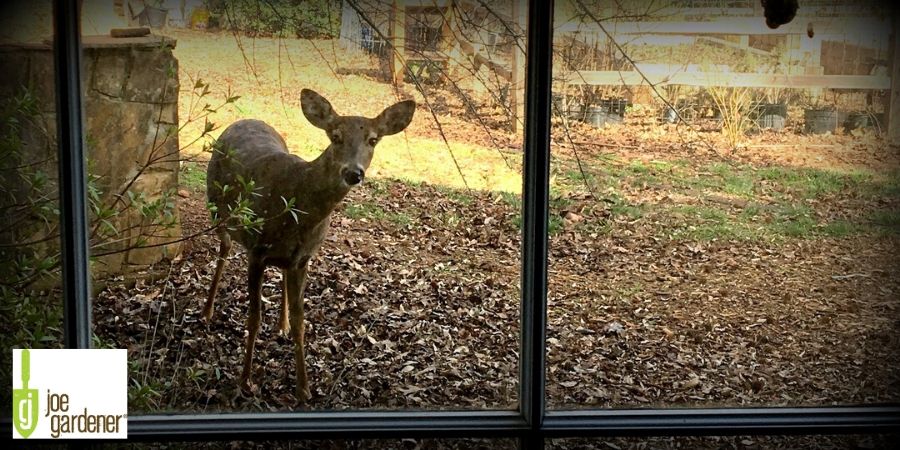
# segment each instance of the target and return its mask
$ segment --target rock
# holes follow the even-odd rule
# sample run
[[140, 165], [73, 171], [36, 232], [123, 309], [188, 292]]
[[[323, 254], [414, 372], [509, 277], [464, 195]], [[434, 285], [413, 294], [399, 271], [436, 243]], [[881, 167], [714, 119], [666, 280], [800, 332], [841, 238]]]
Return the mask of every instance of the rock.
[[178, 106], [177, 102], [171, 102], [161, 105], [162, 109], [157, 118], [158, 123], [163, 124], [170, 124], [177, 125], [178, 121]]
[[38, 106], [42, 111], [47, 112], [55, 111], [56, 106], [55, 102], [56, 98], [55, 77], [53, 55], [49, 49], [45, 51], [41, 50], [32, 52], [29, 63], [29, 81], [32, 83], [33, 91], [38, 101]]
[[[97, 177], [93, 184], [101, 193], [101, 201], [109, 206], [137, 174], [141, 174], [129, 188], [131, 192], [143, 194], [150, 201], [166, 193], [176, 193], [185, 198], [191, 196], [189, 191], [178, 191], [179, 158], [178, 129], [178, 94], [177, 61], [171, 53], [172, 45], [162, 45], [154, 40], [135, 42], [106, 37], [100, 40], [85, 40], [83, 54], [83, 99], [85, 111], [85, 130], [89, 173]], [[50, 46], [23, 46], [0, 49], [0, 61], [7, 70], [0, 72], [0, 95], [16, 94], [19, 86], [31, 86], [47, 128], [24, 126], [20, 135], [25, 154], [37, 161], [48, 159], [55, 162], [55, 84], [53, 56]], [[140, 228], [131, 229], [131, 225], [146, 224], [152, 219], [141, 217], [138, 211], [125, 209], [111, 220], [117, 231], [110, 231], [108, 238], [116, 243], [95, 249], [97, 253], [121, 251], [110, 255], [95, 258], [91, 263], [95, 278], [144, 270], [150, 264], [177, 256], [180, 250], [180, 244], [165, 244], [181, 238], [181, 229], [176, 219], [175, 225], [155, 226], [142, 231], [147, 234], [159, 235], [143, 243], [160, 246], [129, 250], [139, 239]], [[57, 183], [54, 175], [47, 183], [52, 188]], [[145, 167], [149, 160], [157, 161]]]
[[144, 193], [148, 200], [151, 201], [167, 191], [171, 191], [177, 188], [177, 173], [169, 171], [152, 171], [144, 173], [137, 178], [132, 187], [132, 191]]
[[4, 51], [0, 51], [0, 66], [4, 67], [4, 70], [0, 71], [0, 96], [7, 98], [20, 93], [20, 87], [28, 84], [28, 65], [29, 61], [28, 54], [21, 50], [13, 51]]
[[132, 50], [133, 64], [123, 96], [126, 101], [133, 102], [160, 103], [177, 102], [179, 90], [179, 82], [177, 77], [178, 63], [170, 51], [152, 50]]
[[91, 82], [92, 88], [98, 92], [108, 96], [118, 98], [122, 96], [125, 80], [127, 73], [127, 67], [130, 55], [128, 50], [123, 49], [101, 51], [95, 50], [89, 52], [85, 52], [85, 56], [93, 54], [96, 59], [95, 68]]
[[110, 36], [115, 38], [130, 37], [139, 37], [146, 36], [150, 34], [150, 28], [146, 27], [132, 27], [130, 28], [112, 28], [110, 31]]
[[119, 253], [115, 253], [95, 258], [91, 262], [90, 269], [92, 277], [99, 278], [104, 277], [108, 275], [120, 273], [125, 259], [126, 254], [124, 251]]
[[[177, 224], [168, 228], [156, 231], [157, 237], [148, 238], [144, 239], [140, 248], [132, 248], [128, 252], [126, 261], [128, 265], [126, 271], [131, 272], [137, 270], [144, 270], [148, 266], [156, 263], [164, 259], [173, 259], [181, 252], [181, 243], [175, 241], [181, 237], [182, 231], [180, 224]], [[169, 242], [173, 243], [166, 245], [161, 245]]]
[[565, 214], [564, 218], [568, 221], [573, 223], [577, 223], [582, 221], [584, 217], [576, 213], [570, 211]]
[[99, 182], [103, 191], [108, 192], [120, 189], [129, 174], [134, 173], [138, 161], [146, 161], [149, 152], [146, 126], [151, 122], [153, 109], [149, 105], [121, 102], [99, 96], [90, 96], [85, 99], [85, 117], [88, 148], [87, 155], [91, 163], [90, 168], [92, 173], [101, 177]]

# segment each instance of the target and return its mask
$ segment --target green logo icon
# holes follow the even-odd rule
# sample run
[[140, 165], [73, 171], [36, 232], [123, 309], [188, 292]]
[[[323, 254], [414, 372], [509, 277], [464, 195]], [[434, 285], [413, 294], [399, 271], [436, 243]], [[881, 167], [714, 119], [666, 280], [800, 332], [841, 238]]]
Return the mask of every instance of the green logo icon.
[[22, 389], [13, 389], [13, 419], [14, 427], [23, 438], [28, 438], [36, 428], [38, 416], [38, 389], [28, 389], [28, 385], [30, 378], [30, 354], [28, 348], [21, 350], [21, 371]]

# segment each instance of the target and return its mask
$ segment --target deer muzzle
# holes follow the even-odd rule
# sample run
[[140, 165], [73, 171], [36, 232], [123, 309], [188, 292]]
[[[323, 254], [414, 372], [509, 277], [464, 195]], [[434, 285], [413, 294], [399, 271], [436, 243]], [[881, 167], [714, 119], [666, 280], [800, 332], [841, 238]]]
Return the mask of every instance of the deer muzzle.
[[350, 186], [354, 186], [357, 185], [363, 181], [365, 174], [362, 168], [343, 168], [341, 171], [341, 175], [345, 183]]

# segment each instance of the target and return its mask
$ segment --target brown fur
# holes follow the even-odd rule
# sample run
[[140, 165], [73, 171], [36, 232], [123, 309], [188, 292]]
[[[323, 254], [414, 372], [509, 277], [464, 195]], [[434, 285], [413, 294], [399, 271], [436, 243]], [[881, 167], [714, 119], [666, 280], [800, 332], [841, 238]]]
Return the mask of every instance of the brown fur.
[[[248, 254], [248, 283], [250, 310], [242, 383], [245, 388], [249, 387], [253, 352], [261, 318], [261, 288], [263, 271], [269, 264], [283, 270], [283, 299], [279, 324], [282, 331], [290, 332], [294, 341], [297, 378], [296, 394], [299, 401], [306, 401], [310, 396], [305, 367], [303, 298], [309, 261], [316, 254], [328, 231], [331, 213], [351, 188], [343, 174], [350, 169], [365, 171], [371, 161], [374, 145], [381, 136], [400, 132], [410, 123], [416, 106], [411, 100], [392, 105], [374, 119], [355, 116], [338, 116], [325, 98], [305, 88], [301, 93], [301, 105], [305, 116], [314, 125], [326, 131], [333, 142], [317, 159], [309, 162], [289, 153], [285, 141], [272, 127], [258, 120], [241, 120], [229, 126], [218, 139], [208, 167], [206, 195], [223, 221], [216, 231], [221, 242], [218, 261], [203, 314], [207, 320], [211, 319], [216, 293], [233, 240], [245, 247]], [[250, 210], [264, 220], [258, 230], [243, 228], [228, 212], [241, 198], [250, 199]], [[294, 208], [300, 211], [296, 218], [285, 211], [284, 200], [295, 200]], [[242, 192], [240, 180], [256, 182], [253, 193]]]

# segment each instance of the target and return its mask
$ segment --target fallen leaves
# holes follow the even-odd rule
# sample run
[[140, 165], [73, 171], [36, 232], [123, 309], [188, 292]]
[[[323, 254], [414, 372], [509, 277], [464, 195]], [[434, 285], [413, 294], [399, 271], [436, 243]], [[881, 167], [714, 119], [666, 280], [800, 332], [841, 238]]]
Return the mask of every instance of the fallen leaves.
[[[641, 222], [614, 224], [616, 232], [587, 234], [580, 222], [551, 237], [548, 338], [548, 401], [551, 407], [596, 407], [746, 405], [788, 405], [896, 401], [900, 377], [895, 369], [900, 361], [900, 319], [896, 296], [900, 275], [892, 259], [900, 247], [895, 237], [865, 235], [780, 242], [680, 241], [664, 240]], [[311, 266], [307, 300], [307, 363], [314, 397], [306, 407], [313, 409], [382, 408], [515, 408], [517, 396], [519, 323], [519, 244], [515, 206], [489, 193], [467, 193], [465, 199], [433, 187], [380, 181], [352, 193], [347, 203], [380, 203], [385, 215], [363, 222], [335, 213], [332, 236]], [[269, 269], [263, 291], [268, 299], [256, 354], [256, 395], [242, 395], [235, 389], [242, 365], [246, 312], [245, 255], [234, 253], [223, 278], [221, 299], [210, 324], [198, 319], [213, 268], [216, 243], [211, 236], [201, 236], [171, 268], [169, 276], [130, 286], [113, 283], [95, 299], [95, 331], [104, 343], [130, 349], [131, 376], [157, 383], [161, 408], [169, 410], [280, 410], [294, 408], [293, 342], [277, 333], [281, 274]], [[189, 198], [182, 206], [185, 232], [207, 226], [201, 198]], [[393, 220], [402, 212], [412, 220]]]

